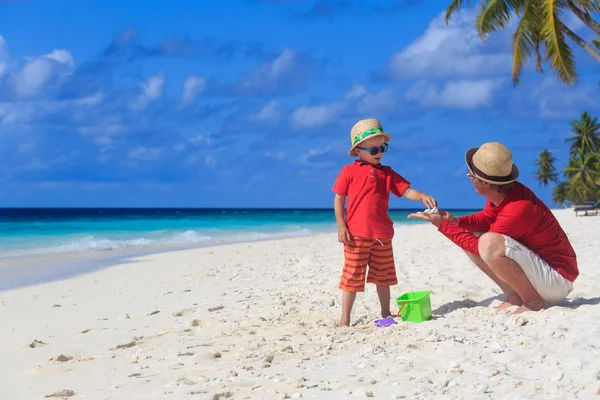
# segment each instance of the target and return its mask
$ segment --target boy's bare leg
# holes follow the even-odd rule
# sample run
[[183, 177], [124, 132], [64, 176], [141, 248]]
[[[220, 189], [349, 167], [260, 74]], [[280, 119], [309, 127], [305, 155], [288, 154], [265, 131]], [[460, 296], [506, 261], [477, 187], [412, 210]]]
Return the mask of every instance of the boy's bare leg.
[[465, 254], [470, 258], [472, 262], [498, 285], [503, 292], [506, 300], [495, 308], [499, 311], [501, 311], [509, 307], [514, 306], [521, 306], [523, 302], [519, 295], [490, 268], [482, 258], [471, 253], [465, 251]]
[[382, 318], [387, 318], [393, 316], [390, 310], [390, 286], [377, 286], [377, 293], [379, 298], [381, 309], [381, 314]]
[[342, 316], [337, 326], [350, 326], [351, 317], [351, 313], [354, 302], [356, 298], [356, 292], [351, 292], [343, 291], [342, 300]]

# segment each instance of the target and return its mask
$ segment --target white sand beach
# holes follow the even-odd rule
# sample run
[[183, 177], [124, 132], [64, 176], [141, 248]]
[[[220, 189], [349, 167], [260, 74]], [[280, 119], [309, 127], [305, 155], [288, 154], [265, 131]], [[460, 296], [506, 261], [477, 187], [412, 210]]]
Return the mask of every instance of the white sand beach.
[[342, 248], [334, 234], [188, 250], [141, 257], [126, 263], [65, 280], [0, 292], [0, 400], [75, 399], [247, 399], [308, 398], [509, 399], [600, 399], [600, 217], [575, 217], [570, 209], [555, 212], [576, 248], [581, 273], [567, 302], [543, 311], [516, 316], [496, 313], [493, 306], [499, 303], [497, 289], [455, 246], [428, 224], [396, 227], [395, 254], [400, 284], [392, 289], [393, 299], [408, 291], [430, 289], [434, 319], [420, 324], [401, 321], [387, 328], [375, 327], [379, 307], [374, 285], [357, 298], [351, 328], [333, 328], [340, 315], [341, 292], [337, 288], [343, 259]]

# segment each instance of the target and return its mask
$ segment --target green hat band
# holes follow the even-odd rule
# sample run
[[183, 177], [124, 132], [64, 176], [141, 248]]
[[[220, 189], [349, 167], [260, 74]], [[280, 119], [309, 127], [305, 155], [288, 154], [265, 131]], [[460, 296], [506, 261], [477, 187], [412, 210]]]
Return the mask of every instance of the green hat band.
[[375, 127], [377, 128], [372, 128], [365, 131], [364, 131], [352, 139], [352, 144], [353, 146], [360, 141], [372, 135], [379, 133], [384, 133], [383, 129], [380, 127]]

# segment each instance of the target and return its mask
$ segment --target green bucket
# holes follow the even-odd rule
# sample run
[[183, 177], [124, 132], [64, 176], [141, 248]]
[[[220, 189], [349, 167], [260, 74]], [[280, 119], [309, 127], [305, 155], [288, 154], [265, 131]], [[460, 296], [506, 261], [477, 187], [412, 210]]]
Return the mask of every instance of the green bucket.
[[402, 295], [396, 299], [397, 304], [399, 309], [398, 314], [402, 319], [403, 321], [418, 322], [423, 322], [432, 319], [432, 312], [430, 298], [431, 291], [418, 291], [416, 292], [409, 292]]

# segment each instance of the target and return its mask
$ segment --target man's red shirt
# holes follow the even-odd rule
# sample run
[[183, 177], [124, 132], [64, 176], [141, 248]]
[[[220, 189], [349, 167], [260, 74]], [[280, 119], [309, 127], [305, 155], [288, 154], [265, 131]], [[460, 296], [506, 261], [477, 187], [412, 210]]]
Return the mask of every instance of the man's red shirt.
[[529, 188], [518, 182], [514, 182], [501, 204], [495, 206], [488, 200], [483, 211], [468, 216], [458, 217], [460, 224], [456, 225], [445, 219], [440, 226], [438, 230], [463, 249], [475, 255], [479, 255], [478, 244], [480, 239], [470, 232], [485, 231], [499, 233], [510, 237], [529, 248], [559, 273], [569, 281], [573, 282], [579, 274], [575, 252], [566, 234], [551, 211]]

